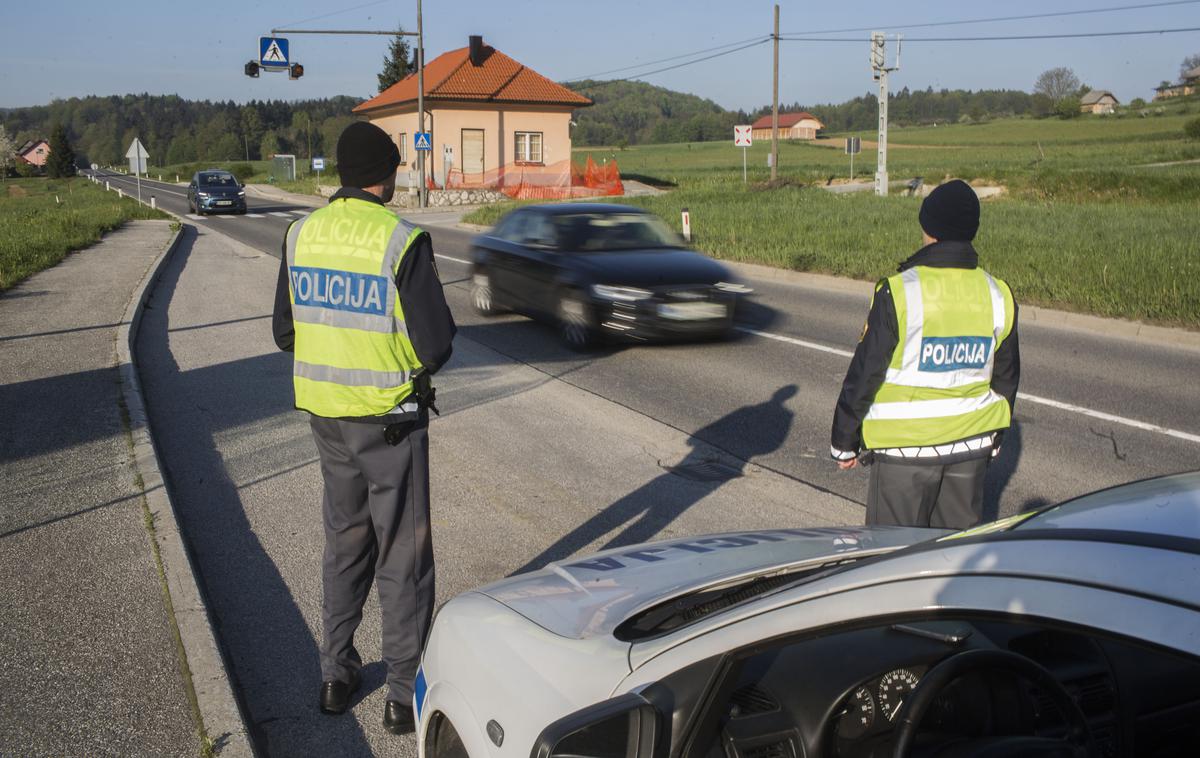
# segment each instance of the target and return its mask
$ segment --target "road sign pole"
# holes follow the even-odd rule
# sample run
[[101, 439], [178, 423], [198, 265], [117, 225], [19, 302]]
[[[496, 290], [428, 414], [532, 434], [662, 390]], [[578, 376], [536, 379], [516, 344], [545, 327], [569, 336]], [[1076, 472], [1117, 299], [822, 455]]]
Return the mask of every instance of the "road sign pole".
[[[417, 45], [418, 79], [418, 132], [424, 133], [425, 129], [424, 92], [424, 63], [422, 5], [421, 0], [417, 0], [417, 32], [418, 36]], [[418, 151], [418, 163], [420, 187], [418, 192], [419, 206], [423, 208], [427, 207], [428, 199], [427, 194], [426, 165], [424, 151]]]
[[748, 183], [747, 164], [747, 148], [743, 147], [743, 175], [744, 183]]
[[854, 152], [850, 152], [850, 181], [853, 182], [854, 176]]

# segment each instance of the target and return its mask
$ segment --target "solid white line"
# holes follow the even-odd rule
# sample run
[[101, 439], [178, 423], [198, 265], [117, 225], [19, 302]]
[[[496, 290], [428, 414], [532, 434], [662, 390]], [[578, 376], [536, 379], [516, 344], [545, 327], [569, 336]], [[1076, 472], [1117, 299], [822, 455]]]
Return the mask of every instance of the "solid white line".
[[797, 339], [783, 335], [760, 331], [744, 327], [735, 327], [735, 330], [765, 338], [779, 341], [794, 345], [837, 355], [844, 357], [853, 357], [853, 352], [820, 344]]
[[1018, 393], [1019, 399], [1094, 418], [1124, 425], [1143, 430], [1161, 434], [1192, 442], [1200, 443], [1200, 435], [1193, 434], [1153, 424], [1098, 411], [1075, 405], [1023, 393]]
[[435, 257], [441, 258], [447, 260], [466, 265], [471, 265], [470, 261], [465, 260], [449, 256], [443, 254], [439, 254], [435, 253]]
[[[1200, 435], [1185, 432], [1076, 405], [1019, 392], [1018, 399], [1134, 428], [1197, 443], [1200, 443]], [[736, 330], [752, 335], [849, 358], [853, 356], [853, 352], [817, 343], [802, 340], [778, 334], [756, 330], [745, 327], [735, 327]]]

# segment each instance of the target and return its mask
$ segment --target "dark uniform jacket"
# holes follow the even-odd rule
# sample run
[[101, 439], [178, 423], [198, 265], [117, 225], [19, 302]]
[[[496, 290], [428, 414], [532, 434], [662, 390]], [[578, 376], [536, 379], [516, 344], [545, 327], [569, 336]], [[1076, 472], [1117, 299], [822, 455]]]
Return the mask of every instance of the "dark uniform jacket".
[[[899, 340], [896, 308], [888, 281], [884, 279], [877, 287], [864, 331], [853, 356], [836, 406], [831, 437], [831, 447], [839, 451], [858, 452], [862, 444], [862, 422], [884, 380]], [[919, 266], [974, 269], [978, 267], [978, 255], [969, 241], [939, 241], [922, 248], [901, 264], [898, 270], [902, 271]], [[1013, 326], [1009, 335], [998, 347], [994, 360], [991, 388], [1009, 402], [1010, 410], [1014, 409], [1020, 372], [1017, 313], [1014, 311]], [[946, 457], [921, 459], [921, 463], [947, 463], [990, 454], [991, 446], [980, 451], [955, 456], [953, 461]]]
[[[434, 373], [450, 358], [456, 327], [445, 297], [435, 264], [430, 236], [426, 231], [414, 241], [413, 246], [402, 258], [396, 279], [396, 284], [408, 334], [418, 358], [427, 372]], [[273, 317], [273, 333], [276, 344], [283, 351], [293, 352], [295, 335], [287, 267], [286, 236], [285, 234], [275, 298]], [[359, 189], [343, 187], [330, 198], [330, 202], [343, 198], [348, 198], [383, 204], [377, 196]]]

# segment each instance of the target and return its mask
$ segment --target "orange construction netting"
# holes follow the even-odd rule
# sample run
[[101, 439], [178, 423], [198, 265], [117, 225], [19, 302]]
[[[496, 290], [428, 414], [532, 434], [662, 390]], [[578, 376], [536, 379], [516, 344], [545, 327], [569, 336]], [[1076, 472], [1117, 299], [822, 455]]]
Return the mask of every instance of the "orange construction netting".
[[[623, 195], [624, 190], [616, 160], [598, 166], [589, 155], [584, 167], [566, 159], [550, 165], [512, 164], [480, 173], [465, 173], [456, 167], [450, 171], [444, 189], [488, 188], [497, 190], [515, 199], [544, 199], [548, 200]], [[429, 189], [439, 189], [436, 183], [430, 178]]]

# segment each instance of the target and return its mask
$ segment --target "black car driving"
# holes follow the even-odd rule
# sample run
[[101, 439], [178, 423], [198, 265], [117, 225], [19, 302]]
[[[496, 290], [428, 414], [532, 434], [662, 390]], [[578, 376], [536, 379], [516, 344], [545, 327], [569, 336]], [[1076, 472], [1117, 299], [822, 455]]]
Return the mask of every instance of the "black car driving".
[[637, 340], [721, 336], [731, 330], [737, 297], [751, 291], [737, 282], [727, 267], [684, 246], [683, 242], [661, 219], [639, 208], [602, 203], [529, 205], [508, 213], [491, 231], [474, 239], [471, 302], [483, 316], [510, 310], [555, 323], [564, 342], [579, 350], [606, 336]]
[[194, 173], [188, 188], [187, 195], [190, 211], [200, 215], [221, 211], [226, 211], [244, 214], [246, 210], [245, 189], [231, 172], [221, 170], [211, 169]]

